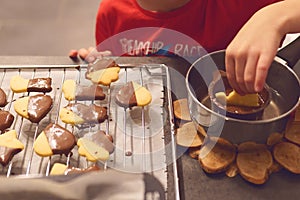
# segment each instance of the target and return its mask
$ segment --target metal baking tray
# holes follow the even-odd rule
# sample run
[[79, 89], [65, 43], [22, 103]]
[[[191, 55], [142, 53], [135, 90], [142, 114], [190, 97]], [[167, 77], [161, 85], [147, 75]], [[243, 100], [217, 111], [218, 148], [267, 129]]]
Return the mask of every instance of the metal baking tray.
[[[24, 150], [14, 156], [10, 163], [5, 167], [0, 166], [0, 175], [10, 177], [26, 176], [29, 177], [40, 176], [45, 177], [49, 176], [52, 165], [57, 162], [66, 164], [73, 167], [85, 168], [93, 164], [77, 154], [77, 146], [75, 146], [70, 155], [55, 155], [43, 158], [35, 154], [33, 150], [33, 143], [38, 135], [50, 122], [57, 123], [70, 131], [78, 138], [90, 132], [101, 130], [112, 135], [114, 140], [115, 150], [110, 156], [110, 159], [105, 163], [97, 162], [104, 170], [109, 169], [131, 173], [149, 173], [159, 180], [162, 184], [166, 193], [168, 192], [167, 184], [168, 178], [168, 173], [172, 170], [174, 185], [172, 189], [175, 193], [176, 199], [179, 199], [179, 193], [177, 172], [175, 142], [174, 137], [173, 110], [172, 106], [170, 78], [167, 65], [161, 64], [141, 64], [137, 65], [125, 64], [120, 64], [121, 70], [119, 74], [119, 80], [113, 83], [109, 86], [102, 86], [106, 95], [105, 100], [98, 101], [85, 101], [80, 103], [89, 104], [94, 103], [108, 108], [108, 119], [103, 123], [92, 126], [84, 127], [78, 127], [65, 124], [59, 118], [59, 113], [60, 109], [69, 103], [64, 97], [62, 91], [62, 85], [65, 80], [72, 79], [81, 85], [89, 85], [92, 83], [84, 77], [87, 67], [86, 63], [81, 65], [29, 65], [1, 66], [0, 71], [0, 85], [7, 95], [8, 103], [3, 109], [8, 111], [14, 115], [15, 119], [10, 129], [16, 130], [18, 134], [18, 138], [25, 146]], [[52, 77], [52, 90], [49, 94], [53, 100], [53, 107], [46, 117], [37, 124], [32, 123], [28, 120], [21, 117], [13, 110], [13, 102], [17, 99], [23, 96], [34, 95], [34, 92], [18, 94], [12, 92], [9, 85], [10, 78], [15, 75], [19, 75], [27, 79], [43, 77]], [[129, 109], [125, 109], [116, 105], [114, 98], [116, 91], [128, 81], [134, 81], [150, 90], [153, 98], [151, 104], [142, 108], [136, 107]], [[171, 164], [172, 168], [166, 167]], [[170, 130], [166, 131], [167, 126]]]

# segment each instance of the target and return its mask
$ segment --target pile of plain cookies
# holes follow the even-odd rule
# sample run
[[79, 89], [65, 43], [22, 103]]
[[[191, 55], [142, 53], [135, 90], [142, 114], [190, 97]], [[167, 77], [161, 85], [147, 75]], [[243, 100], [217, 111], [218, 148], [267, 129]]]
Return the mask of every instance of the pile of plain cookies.
[[[73, 126], [89, 126], [102, 123], [108, 119], [107, 108], [93, 103], [96, 99], [100, 101], [106, 98], [103, 88], [118, 80], [119, 76], [120, 68], [113, 59], [103, 59], [95, 64], [88, 66], [85, 77], [91, 81], [91, 85], [81, 85], [70, 79], [64, 81], [62, 88], [63, 97], [69, 102], [59, 112], [59, 117], [63, 123]], [[89, 161], [94, 163], [98, 161], [107, 161], [110, 155], [114, 150], [113, 138], [110, 134], [100, 130], [95, 132], [86, 134], [82, 137], [78, 138], [70, 131], [55, 122], [48, 124], [38, 135], [33, 144], [34, 151], [38, 156], [45, 157], [56, 155], [72, 155], [73, 148], [77, 145], [79, 155], [84, 157]], [[24, 93], [24, 95], [12, 102], [15, 111], [18, 115], [27, 120], [38, 125], [41, 120], [49, 113], [53, 106], [53, 100], [51, 96], [46, 93], [52, 92], [52, 79], [49, 77], [43, 77], [30, 79], [26, 79], [18, 75], [11, 78], [10, 83], [10, 87], [13, 93]], [[0, 110], [0, 130], [2, 133], [0, 136], [0, 163], [4, 166], [8, 165], [14, 156], [24, 149], [24, 145], [18, 138], [18, 133], [14, 130], [9, 130], [14, 120], [14, 116], [7, 111]], [[129, 108], [135, 106], [146, 106], [151, 102], [152, 98], [151, 93], [144, 87], [132, 81], [124, 85], [117, 93], [115, 101], [120, 107]], [[85, 169], [75, 168], [56, 162], [53, 166], [50, 174], [64, 174], [93, 171], [101, 169], [95, 165]], [[8, 104], [5, 92], [0, 89], [0, 106], [3, 107]], [[91, 104], [81, 103], [81, 100], [85, 102], [90, 101]]]
[[178, 145], [189, 148], [189, 155], [193, 158], [198, 160], [200, 165], [205, 172], [213, 174], [220, 173], [225, 173], [229, 177], [234, 177], [238, 174], [246, 180], [254, 184], [264, 184], [272, 173], [276, 173], [283, 168], [291, 173], [300, 174], [300, 107], [298, 107], [289, 120], [286, 130], [282, 133], [274, 133], [270, 135], [265, 144], [260, 144], [250, 141], [239, 144], [234, 144], [222, 138], [208, 137], [204, 129], [198, 125], [197, 128], [191, 120], [187, 103], [187, 99], [180, 99], [173, 102], [174, 110], [174, 115], [178, 123], [176, 123], [176, 140]]

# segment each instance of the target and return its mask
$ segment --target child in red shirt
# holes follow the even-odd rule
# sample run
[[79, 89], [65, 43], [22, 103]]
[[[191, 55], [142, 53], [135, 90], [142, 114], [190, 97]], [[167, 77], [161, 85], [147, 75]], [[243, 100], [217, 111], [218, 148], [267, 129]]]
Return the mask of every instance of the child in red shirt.
[[96, 42], [98, 51], [108, 50], [114, 55], [167, 55], [171, 52], [180, 56], [201, 56], [205, 53], [227, 48], [226, 53], [226, 70], [231, 84], [240, 94], [260, 91], [264, 83], [268, 68], [276, 53], [282, 39], [287, 32], [300, 32], [299, 14], [300, 6], [300, 0], [253, 0], [249, 1], [241, 0], [123, 0], [102, 0], [98, 11], [96, 23]]

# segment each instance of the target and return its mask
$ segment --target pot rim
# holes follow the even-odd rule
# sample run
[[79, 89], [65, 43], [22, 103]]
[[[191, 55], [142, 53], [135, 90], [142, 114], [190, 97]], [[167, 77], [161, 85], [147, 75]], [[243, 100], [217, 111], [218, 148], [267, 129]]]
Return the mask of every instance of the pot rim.
[[[193, 63], [188, 70], [186, 74], [185, 81], [186, 86], [188, 94], [193, 100], [195, 102], [201, 107], [208, 112], [214, 115], [224, 119], [226, 121], [231, 121], [243, 123], [254, 124], [261, 124], [270, 123], [281, 119], [287, 116], [297, 108], [300, 103], [300, 97], [299, 95], [298, 100], [293, 107], [286, 112], [276, 117], [268, 119], [258, 120], [246, 120], [229, 117], [218, 113], [210, 109], [200, 102], [199, 101], [194, 95], [191, 91], [189, 82], [189, 78], [192, 68], [194, 68], [195, 64], [196, 63], [208, 57], [210, 57], [215, 54], [224, 53], [225, 53], [225, 50], [218, 50], [220, 51], [215, 51], [205, 55], [201, 57], [195, 61]], [[300, 80], [296, 73], [286, 64], [284, 64], [275, 59], [279, 58], [276, 56], [274, 60], [276, 62], [280, 64], [281, 66], [286, 68], [296, 79], [298, 83], [299, 88], [300, 86]], [[189, 110], [190, 112], [190, 107]]]

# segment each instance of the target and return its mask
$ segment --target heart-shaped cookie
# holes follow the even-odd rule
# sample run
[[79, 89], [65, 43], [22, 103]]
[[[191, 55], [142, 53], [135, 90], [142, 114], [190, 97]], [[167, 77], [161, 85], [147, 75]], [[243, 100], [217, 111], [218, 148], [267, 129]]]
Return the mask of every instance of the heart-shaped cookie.
[[274, 146], [273, 151], [274, 159], [281, 165], [286, 169], [291, 172], [296, 174], [300, 174], [300, 164], [299, 166], [300, 160], [300, 147], [295, 144], [288, 142], [280, 142]]
[[29, 92], [42, 92], [44, 93], [52, 91], [52, 86], [51, 88], [52, 80], [52, 79], [48, 77], [49, 78], [39, 78], [29, 79], [25, 79], [18, 75], [19, 76], [14, 76], [10, 81], [10, 87], [12, 91], [16, 93]]
[[34, 123], [39, 123], [48, 113], [51, 110], [52, 106], [52, 99], [49, 95], [38, 94], [34, 96], [23, 97], [15, 101], [14, 106], [15, 111], [21, 116], [29, 120]]
[[94, 105], [95, 104], [87, 105], [79, 103], [71, 103], [66, 106], [66, 107], [62, 108], [59, 115], [61, 120], [65, 123], [75, 125], [87, 123], [88, 124], [102, 123], [103, 122], [108, 118], [107, 113], [107, 108], [105, 107]]
[[92, 162], [95, 162], [99, 160], [104, 161], [108, 160], [109, 158], [109, 153], [107, 150], [93, 142], [88, 139], [84, 138], [80, 138], [77, 143], [78, 147], [79, 145], [78, 152], [81, 156], [87, 157], [86, 158], [86, 159]]
[[7, 111], [0, 110], [0, 131], [3, 131], [10, 127], [14, 120], [14, 116], [11, 113]]
[[87, 86], [77, 85], [75, 81], [73, 80], [66, 80], [63, 85], [62, 90], [64, 94], [66, 100], [72, 101], [73, 100], [77, 100], [81, 101], [88, 100], [101, 100], [105, 99], [106, 95], [104, 94], [103, 89], [101, 86], [97, 85], [93, 85]]
[[116, 64], [114, 60], [110, 59], [101, 59], [96, 62], [98, 63], [89, 64], [87, 70], [86, 74], [86, 78], [92, 81], [93, 83], [100, 84], [107, 86], [111, 84], [111, 82], [118, 80], [119, 76], [120, 67]]
[[115, 147], [113, 143], [113, 139], [111, 135], [107, 134], [103, 131], [100, 130], [96, 132], [90, 132], [86, 134], [85, 134], [83, 138], [89, 139], [91, 141], [107, 150], [110, 154], [113, 152]]
[[203, 144], [204, 138], [205, 137], [200, 134], [198, 134], [197, 130], [193, 122], [188, 122], [190, 123], [186, 123], [176, 130], [176, 141], [178, 145], [186, 147], [199, 147]]
[[0, 136], [0, 163], [4, 166], [6, 166], [13, 157], [14, 155], [18, 153], [24, 149], [24, 145], [17, 139], [17, 134], [15, 130], [11, 130], [1, 135]]
[[34, 143], [34, 151], [39, 155], [43, 157], [50, 156], [54, 154], [63, 154], [68, 155], [75, 145], [76, 144], [76, 140], [74, 135], [66, 129], [57, 124], [53, 124], [51, 123], [42, 131], [36, 139]]
[[258, 144], [254, 142], [245, 142], [238, 145], [238, 152], [236, 162], [238, 168], [241, 176], [246, 180], [252, 183], [257, 184], [262, 184], [266, 182], [268, 178], [271, 171], [271, 169], [273, 165], [273, 158], [271, 152], [266, 148], [268, 147], [264, 144]]
[[152, 96], [150, 92], [144, 87], [132, 81], [130, 81], [120, 88], [116, 95], [116, 102], [119, 106], [123, 107], [128, 108], [135, 106], [145, 106], [149, 104], [152, 100]]

